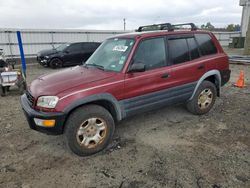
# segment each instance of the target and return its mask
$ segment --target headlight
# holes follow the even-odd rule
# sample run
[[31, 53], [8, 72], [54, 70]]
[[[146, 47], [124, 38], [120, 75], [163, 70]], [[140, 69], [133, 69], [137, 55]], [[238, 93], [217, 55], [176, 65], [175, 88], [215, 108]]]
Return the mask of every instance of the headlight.
[[51, 57], [47, 56], [44, 56], [45, 59], [49, 59]]
[[58, 102], [59, 98], [56, 96], [42, 96], [40, 97], [39, 97], [37, 101], [37, 105], [38, 107], [51, 108], [55, 108], [55, 107]]

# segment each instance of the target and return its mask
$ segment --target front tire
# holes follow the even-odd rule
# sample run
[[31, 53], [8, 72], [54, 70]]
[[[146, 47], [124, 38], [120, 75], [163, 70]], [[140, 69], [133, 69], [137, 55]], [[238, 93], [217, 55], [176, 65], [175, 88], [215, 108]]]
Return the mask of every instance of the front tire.
[[54, 69], [59, 68], [60, 68], [64, 65], [63, 64], [62, 60], [58, 58], [55, 58], [51, 60], [49, 64], [50, 67]]
[[102, 150], [107, 147], [111, 140], [115, 129], [115, 124], [113, 119], [110, 113], [104, 108], [100, 106], [96, 105], [88, 105], [79, 108], [72, 112], [67, 121], [64, 134], [65, 134], [66, 141], [70, 149], [76, 154], [80, 156], [86, 156], [94, 154]]
[[196, 115], [202, 115], [208, 113], [213, 106], [215, 102], [217, 94], [217, 91], [215, 86], [212, 82], [204, 80], [198, 88], [193, 98], [187, 102], [187, 110]]

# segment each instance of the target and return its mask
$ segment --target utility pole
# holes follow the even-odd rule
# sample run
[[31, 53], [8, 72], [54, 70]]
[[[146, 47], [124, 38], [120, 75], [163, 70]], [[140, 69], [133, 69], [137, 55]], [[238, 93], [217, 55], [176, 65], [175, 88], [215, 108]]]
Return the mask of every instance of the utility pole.
[[244, 51], [243, 54], [246, 55], [250, 55], [250, 0], [240, 0], [240, 6], [243, 6], [242, 12], [241, 25], [241, 37], [245, 37], [244, 47]]
[[246, 55], [250, 55], [250, 20], [248, 17], [248, 22], [247, 29], [246, 33], [244, 46], [244, 50], [243, 54]]
[[250, 0], [240, 0], [240, 4], [239, 2], [240, 6], [244, 7], [243, 8], [242, 10], [241, 25], [241, 36], [244, 37], [246, 36], [246, 33], [248, 29], [249, 18], [250, 14]]
[[123, 18], [124, 28], [124, 32], [126, 29], [126, 20], [127, 19]]

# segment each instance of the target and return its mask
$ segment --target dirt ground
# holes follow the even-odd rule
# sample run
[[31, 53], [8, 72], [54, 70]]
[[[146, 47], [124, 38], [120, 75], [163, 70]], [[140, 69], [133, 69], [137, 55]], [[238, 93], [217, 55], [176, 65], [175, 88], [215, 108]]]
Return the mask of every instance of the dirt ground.
[[[90, 157], [82, 158], [75, 155], [66, 147], [63, 136], [50, 136], [31, 130], [28, 126], [20, 106], [18, 94], [13, 90], [8, 96], [0, 98], [0, 187], [44, 188], [49, 187], [81, 187], [85, 188], [104, 187], [129, 188], [138, 187], [175, 187], [182, 188], [187, 187], [198, 188], [211, 187], [215, 188], [224, 187], [250, 187], [250, 66], [236, 65], [231, 65], [232, 75], [230, 82], [223, 87], [221, 97], [217, 99], [215, 106], [208, 114], [201, 116], [195, 116], [186, 111], [184, 105], [173, 106], [139, 115], [122, 121], [118, 124], [114, 138], [107, 150]], [[31, 64], [28, 68], [28, 82], [42, 74], [55, 71]], [[245, 70], [248, 87], [241, 89], [233, 87], [232, 83], [236, 81], [240, 70]]]

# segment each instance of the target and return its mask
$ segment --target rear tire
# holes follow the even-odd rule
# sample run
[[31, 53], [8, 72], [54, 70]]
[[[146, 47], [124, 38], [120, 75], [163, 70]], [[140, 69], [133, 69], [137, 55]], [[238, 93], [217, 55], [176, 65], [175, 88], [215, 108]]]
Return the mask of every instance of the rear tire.
[[55, 58], [51, 60], [49, 64], [50, 67], [54, 69], [59, 68], [61, 68], [63, 64], [62, 60], [59, 59], [59, 58]]
[[210, 110], [213, 106], [214, 105], [217, 94], [217, 90], [215, 86], [212, 82], [206, 80], [202, 82], [198, 88], [193, 98], [187, 102], [187, 107], [188, 111], [196, 115], [200, 115], [205, 114], [210, 111]]
[[72, 151], [76, 154], [80, 156], [86, 156], [94, 154], [102, 150], [107, 147], [111, 140], [113, 136], [115, 128], [115, 124], [113, 119], [110, 113], [104, 108], [100, 106], [96, 105], [88, 105], [86, 106], [80, 107], [71, 113], [67, 121], [64, 133], [66, 140], [67, 144]]

